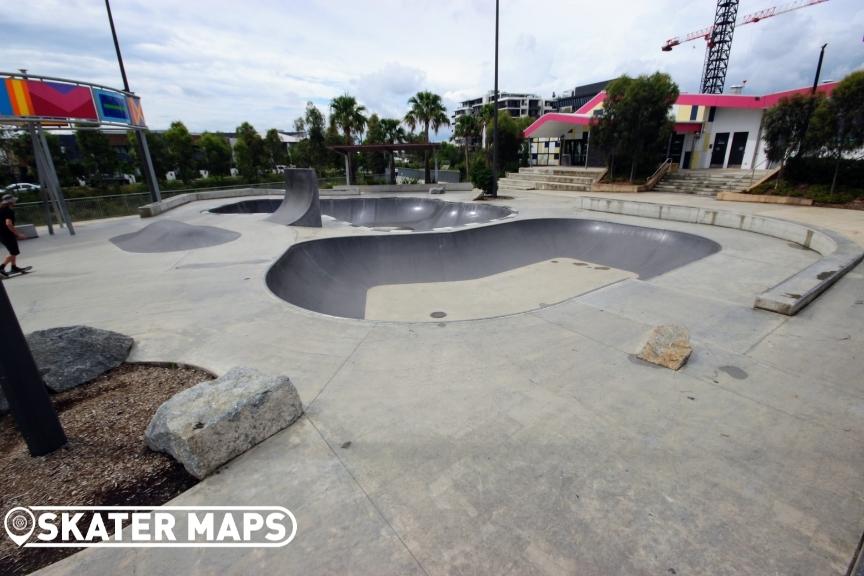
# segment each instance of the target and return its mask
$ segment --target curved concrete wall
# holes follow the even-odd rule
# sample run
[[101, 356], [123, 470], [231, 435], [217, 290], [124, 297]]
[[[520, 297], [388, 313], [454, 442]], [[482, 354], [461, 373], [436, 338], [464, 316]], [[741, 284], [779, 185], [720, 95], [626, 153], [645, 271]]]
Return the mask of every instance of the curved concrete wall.
[[[437, 228], [462, 226], [471, 223], [485, 223], [511, 216], [514, 212], [507, 207], [488, 204], [479, 204], [450, 202], [429, 198], [405, 197], [387, 197], [383, 198], [356, 198], [320, 199], [320, 209], [323, 214], [344, 222], [366, 227], [383, 227], [419, 231], [427, 231]], [[255, 199], [242, 201], [222, 206], [209, 210], [214, 213], [271, 213], [281, 206], [281, 201], [269, 199]]]
[[581, 219], [527, 219], [451, 232], [341, 237], [312, 240], [293, 245], [268, 271], [266, 279], [269, 288], [279, 297], [302, 308], [335, 316], [362, 319], [365, 313], [366, 291], [378, 285], [468, 280], [479, 278], [558, 257], [579, 259], [633, 272], [644, 278], [650, 278], [721, 250], [717, 243], [702, 237], [680, 232]]
[[756, 297], [754, 307], [793, 316], [860, 262], [864, 256], [864, 252], [858, 245], [839, 234], [832, 231], [800, 223], [755, 215], [735, 213], [730, 211], [686, 206], [678, 206], [608, 198], [584, 196], [576, 198], [580, 208], [587, 210], [731, 228], [766, 235], [797, 243], [822, 255], [821, 259]]

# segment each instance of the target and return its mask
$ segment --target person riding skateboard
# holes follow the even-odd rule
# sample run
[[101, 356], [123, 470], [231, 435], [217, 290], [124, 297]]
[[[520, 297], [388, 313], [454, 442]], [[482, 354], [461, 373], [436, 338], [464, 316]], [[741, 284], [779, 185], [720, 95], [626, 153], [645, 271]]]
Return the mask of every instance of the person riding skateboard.
[[[13, 274], [20, 274], [27, 273], [32, 267], [20, 268], [17, 265], [17, 257], [20, 253], [18, 242], [19, 239], [25, 239], [24, 235], [18, 232], [15, 226], [15, 215], [14, 208], [17, 198], [11, 194], [5, 194], [0, 201], [0, 241], [7, 250], [9, 254], [4, 259], [0, 268], [0, 277], [8, 277]], [[6, 268], [7, 264], [11, 264], [10, 272], [7, 272]]]

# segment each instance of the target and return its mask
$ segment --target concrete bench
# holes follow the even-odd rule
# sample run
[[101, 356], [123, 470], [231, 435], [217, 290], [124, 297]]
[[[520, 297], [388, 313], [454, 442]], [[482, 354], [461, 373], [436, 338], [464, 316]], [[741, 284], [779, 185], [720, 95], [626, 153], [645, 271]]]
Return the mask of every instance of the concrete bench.
[[16, 230], [23, 235], [28, 239], [38, 238], [38, 233], [34, 224], [16, 224]]

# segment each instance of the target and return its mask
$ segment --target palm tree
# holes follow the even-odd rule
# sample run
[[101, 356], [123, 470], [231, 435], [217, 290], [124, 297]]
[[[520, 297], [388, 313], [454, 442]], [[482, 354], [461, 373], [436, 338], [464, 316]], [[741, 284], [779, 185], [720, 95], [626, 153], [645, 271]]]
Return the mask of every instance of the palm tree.
[[480, 132], [480, 123], [477, 117], [471, 114], [466, 114], [457, 118], [454, 134], [455, 137], [462, 139], [462, 143], [465, 155], [465, 163], [466, 173], [470, 173], [469, 158], [469, 149], [473, 142]]
[[489, 140], [487, 132], [488, 126], [493, 123], [495, 112], [495, 107], [493, 103], [489, 103], [482, 106], [478, 118], [479, 130], [483, 137], [483, 147], [488, 148], [489, 144]]
[[[380, 125], [384, 136], [384, 144], [398, 144], [404, 142], [406, 138], [406, 134], [404, 129], [401, 125], [401, 121], [397, 119], [391, 119], [385, 118], [380, 121]], [[390, 184], [395, 184], [395, 176], [394, 155], [392, 151], [389, 154], [389, 178]]]
[[[430, 127], [436, 134], [441, 126], [450, 124], [446, 114], [446, 109], [443, 104], [440, 95], [427, 91], [421, 91], [407, 101], [410, 108], [404, 119], [405, 123], [409, 126], [412, 131], [419, 125], [423, 126], [424, 143], [429, 143], [429, 135]], [[424, 160], [425, 182], [429, 184], [431, 180], [428, 149], [424, 153]]]
[[[342, 131], [346, 145], [353, 145], [355, 136], [363, 132], [367, 120], [364, 114], [367, 108], [358, 104], [355, 97], [345, 94], [332, 99], [330, 105], [330, 123], [332, 127]], [[348, 184], [355, 184], [355, 169], [351, 153], [345, 153]]]

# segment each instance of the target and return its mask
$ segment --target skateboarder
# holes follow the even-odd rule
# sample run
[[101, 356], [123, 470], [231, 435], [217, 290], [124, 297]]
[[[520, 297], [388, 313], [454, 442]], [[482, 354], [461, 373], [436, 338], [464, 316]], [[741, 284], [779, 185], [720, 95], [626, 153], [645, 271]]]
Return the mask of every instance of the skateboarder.
[[[0, 241], [9, 253], [0, 266], [0, 277], [8, 277], [13, 274], [19, 274], [26, 273], [31, 267], [21, 268], [17, 267], [17, 257], [20, 253], [17, 240], [26, 238], [15, 229], [15, 220], [14, 205], [18, 199], [11, 194], [5, 194], [0, 201]], [[6, 268], [7, 264], [11, 264], [10, 271], [7, 272]]]

